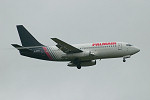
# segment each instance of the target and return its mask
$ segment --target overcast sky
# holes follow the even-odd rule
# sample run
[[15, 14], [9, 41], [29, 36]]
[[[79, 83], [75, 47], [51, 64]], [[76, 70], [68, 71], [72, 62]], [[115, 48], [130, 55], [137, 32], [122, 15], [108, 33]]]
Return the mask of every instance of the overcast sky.
[[[150, 39], [150, 0], [0, 0], [0, 45], [1, 43], [0, 52], [0, 100], [150, 100], [150, 45], [149, 47]], [[21, 44], [16, 28], [16, 24], [22, 24], [30, 31], [35, 38], [43, 44], [51, 46], [56, 44], [49, 38], [54, 37], [59, 38], [70, 44], [83, 43], [113, 41], [127, 42], [133, 44], [142, 50], [133, 56], [124, 63], [122, 62], [122, 58], [102, 60], [101, 61], [97, 60], [97, 65], [89, 67], [83, 68], [80, 70], [73, 68], [67, 66], [67, 62], [49, 62], [20, 56], [17, 50], [9, 44], [14, 43]]]

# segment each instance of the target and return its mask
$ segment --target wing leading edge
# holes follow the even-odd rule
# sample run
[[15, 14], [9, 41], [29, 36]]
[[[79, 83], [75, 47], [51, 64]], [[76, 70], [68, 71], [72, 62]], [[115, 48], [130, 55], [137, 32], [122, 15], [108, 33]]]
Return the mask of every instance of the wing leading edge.
[[76, 53], [83, 52], [83, 51], [67, 43], [66, 43], [63, 41], [57, 38], [51, 38], [53, 41], [57, 43], [57, 45], [56, 46], [65, 53], [69, 54], [70, 53]]

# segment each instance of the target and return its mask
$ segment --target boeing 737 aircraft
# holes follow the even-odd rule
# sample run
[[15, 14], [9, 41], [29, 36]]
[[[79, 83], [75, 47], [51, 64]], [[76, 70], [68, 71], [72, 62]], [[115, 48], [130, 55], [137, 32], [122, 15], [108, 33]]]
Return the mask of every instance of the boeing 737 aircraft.
[[96, 61], [97, 59], [116, 58], [123, 57], [123, 62], [127, 61], [126, 60], [126, 58], [130, 58], [131, 56], [132, 55], [140, 51], [138, 48], [128, 43], [120, 42], [101, 42], [93, 43], [79, 44], [71, 45], [57, 38], [51, 38], [53, 41], [57, 43], [57, 45], [55, 46], [46, 46], [40, 43], [27, 31], [23, 25], [17, 25], [17, 29], [19, 34], [22, 45], [23, 46], [21, 46], [17, 44], [11, 44], [17, 49], [18, 49], [21, 55], [33, 58], [51, 61], [70, 61], [68, 64], [68, 66], [75, 66], [79, 69], [81, 69], [82, 66], [89, 66], [96, 65]]

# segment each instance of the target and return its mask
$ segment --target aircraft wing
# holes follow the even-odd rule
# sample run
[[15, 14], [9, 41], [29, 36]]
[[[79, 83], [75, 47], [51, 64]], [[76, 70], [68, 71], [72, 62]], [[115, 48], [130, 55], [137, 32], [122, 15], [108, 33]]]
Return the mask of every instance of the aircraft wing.
[[58, 44], [56, 46], [65, 53], [76, 53], [83, 52], [83, 51], [67, 43], [66, 43], [63, 41], [56, 38], [50, 38]]

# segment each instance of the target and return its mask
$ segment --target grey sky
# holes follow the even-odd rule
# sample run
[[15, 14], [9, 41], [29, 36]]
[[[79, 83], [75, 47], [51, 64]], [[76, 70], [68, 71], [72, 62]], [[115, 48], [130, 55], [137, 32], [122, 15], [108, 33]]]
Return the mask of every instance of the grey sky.
[[[150, 0], [40, 0], [0, 0], [0, 35], [1, 33], [0, 41], [1, 45], [0, 50], [0, 100], [150, 100], [150, 68], [149, 53], [150, 49], [149, 45], [150, 41]], [[20, 40], [16, 28], [16, 24], [23, 24], [32, 34], [37, 40], [46, 45], [56, 45], [50, 38], [55, 37], [59, 38], [71, 44], [108, 41], [118, 41], [127, 42], [135, 45], [142, 50], [137, 54], [128, 59], [126, 63], [122, 63], [122, 59], [112, 59], [97, 61], [97, 65], [80, 69], [68, 67], [66, 62], [61, 63], [44, 61], [20, 56], [17, 50], [10, 46], [11, 43], [15, 43], [20, 44]]]

